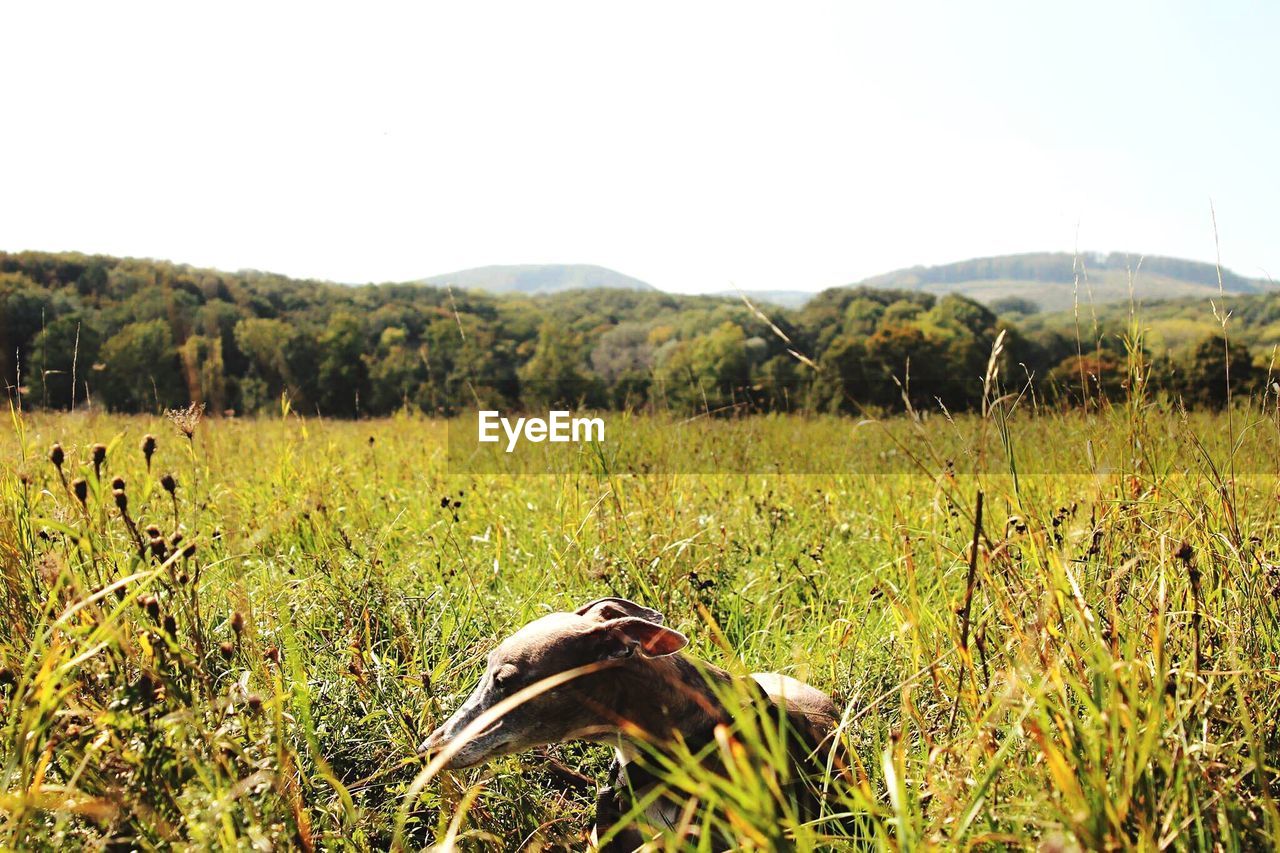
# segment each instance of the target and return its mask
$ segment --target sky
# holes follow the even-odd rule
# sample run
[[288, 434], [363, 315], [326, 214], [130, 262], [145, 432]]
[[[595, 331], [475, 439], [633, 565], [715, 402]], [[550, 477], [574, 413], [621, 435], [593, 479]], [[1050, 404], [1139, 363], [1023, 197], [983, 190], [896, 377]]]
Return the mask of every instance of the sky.
[[1221, 261], [1242, 275], [1280, 277], [1277, 63], [1280, 3], [1069, 3], [570, 2], [531, 3], [17, 3], [0, 5], [0, 250], [72, 251], [164, 259], [228, 270], [251, 268], [344, 282], [410, 280], [483, 264], [599, 263], [672, 291], [822, 289], [902, 267], [1022, 251], [1123, 251]]

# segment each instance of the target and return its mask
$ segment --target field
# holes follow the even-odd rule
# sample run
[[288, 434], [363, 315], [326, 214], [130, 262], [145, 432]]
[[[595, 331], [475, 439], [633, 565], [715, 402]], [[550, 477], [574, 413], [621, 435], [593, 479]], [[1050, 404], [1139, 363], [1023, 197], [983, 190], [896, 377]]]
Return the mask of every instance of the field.
[[[190, 848], [581, 847], [609, 751], [576, 743], [426, 780], [416, 746], [472, 687], [494, 642], [540, 614], [613, 593], [653, 605], [691, 639], [691, 652], [730, 668], [785, 671], [833, 693], [847, 709], [842, 731], [854, 760], [847, 778], [832, 777], [829, 819], [800, 823], [765, 785], [675, 773], [670, 781], [713, 803], [746, 849], [915, 848], [966, 846], [1240, 849], [1268, 845], [1280, 829], [1276, 781], [1280, 752], [1280, 526], [1280, 422], [1273, 401], [1224, 415], [1190, 415], [1147, 402], [1081, 415], [998, 410], [989, 415], [866, 423], [834, 418], [768, 417], [748, 422], [627, 419], [628, 446], [663, 465], [618, 468], [600, 448], [583, 448], [549, 475], [484, 474], [447, 458], [446, 422], [407, 416], [361, 423], [282, 417], [171, 422], [162, 417], [14, 414], [0, 449], [0, 848]], [[675, 429], [715, 447], [750, 429], [752, 465], [665, 456]], [[772, 759], [744, 732], [745, 768], [766, 768]]]

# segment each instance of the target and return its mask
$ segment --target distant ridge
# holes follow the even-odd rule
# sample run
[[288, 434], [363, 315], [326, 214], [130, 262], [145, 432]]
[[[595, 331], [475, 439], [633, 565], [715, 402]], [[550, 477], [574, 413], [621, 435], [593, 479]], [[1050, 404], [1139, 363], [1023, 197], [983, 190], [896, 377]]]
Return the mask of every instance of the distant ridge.
[[785, 290], [722, 290], [706, 294], [719, 297], [740, 298], [743, 294], [754, 303], [765, 303], [785, 308], [801, 308], [811, 299], [817, 295], [817, 291]]
[[601, 266], [578, 264], [532, 264], [528, 265], [500, 265], [480, 267], [422, 279], [423, 284], [481, 290], [492, 293], [550, 293], [582, 289], [621, 289], [655, 291], [653, 285]]
[[[988, 304], [1013, 297], [1035, 301], [1042, 311], [1069, 308], [1076, 300], [1101, 304], [1129, 300], [1131, 279], [1134, 298], [1147, 301], [1193, 296], [1209, 296], [1218, 294], [1218, 270], [1213, 264], [1176, 258], [1118, 253], [1030, 253], [980, 258], [943, 265], [910, 267], [865, 279], [859, 285], [879, 288], [917, 290], [938, 294], [959, 293]], [[1271, 292], [1276, 288], [1268, 281], [1246, 278], [1223, 268], [1222, 289], [1228, 293], [1241, 294]]]

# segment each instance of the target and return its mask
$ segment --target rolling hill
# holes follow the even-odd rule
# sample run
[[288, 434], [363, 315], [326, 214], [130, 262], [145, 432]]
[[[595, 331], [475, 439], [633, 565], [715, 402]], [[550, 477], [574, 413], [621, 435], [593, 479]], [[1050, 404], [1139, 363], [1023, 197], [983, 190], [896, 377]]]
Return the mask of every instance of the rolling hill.
[[480, 290], [492, 293], [521, 293], [532, 294], [584, 289], [622, 289], [652, 291], [657, 290], [652, 285], [610, 269], [594, 265], [574, 264], [533, 264], [529, 265], [503, 265], [479, 267], [431, 277], [420, 280], [421, 284]]
[[816, 295], [817, 291], [785, 290], [721, 290], [706, 294], [710, 296], [733, 298], [737, 299], [744, 295], [754, 303], [768, 304], [784, 308], [800, 308]]
[[[858, 283], [862, 286], [892, 289], [917, 290], [936, 294], [959, 293], [989, 305], [1010, 298], [1029, 299], [1045, 312], [1069, 308], [1076, 302], [1102, 304], [1129, 300], [1131, 281], [1135, 298], [1145, 302], [1193, 296], [1215, 296], [1219, 289], [1217, 268], [1211, 264], [1175, 258], [1118, 253], [1088, 253], [1077, 256], [1067, 253], [1029, 253], [982, 258], [932, 267], [919, 266], [875, 276]], [[1273, 292], [1276, 288], [1267, 281], [1246, 278], [1224, 268], [1221, 286], [1226, 293], [1239, 294]]]

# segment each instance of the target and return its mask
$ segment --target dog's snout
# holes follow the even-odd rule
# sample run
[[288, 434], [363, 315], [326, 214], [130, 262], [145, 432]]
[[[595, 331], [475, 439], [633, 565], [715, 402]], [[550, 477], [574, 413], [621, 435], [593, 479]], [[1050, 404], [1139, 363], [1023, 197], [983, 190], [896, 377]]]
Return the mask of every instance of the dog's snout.
[[419, 753], [433, 751], [442, 745], [445, 740], [444, 725], [433, 731], [418, 747]]

